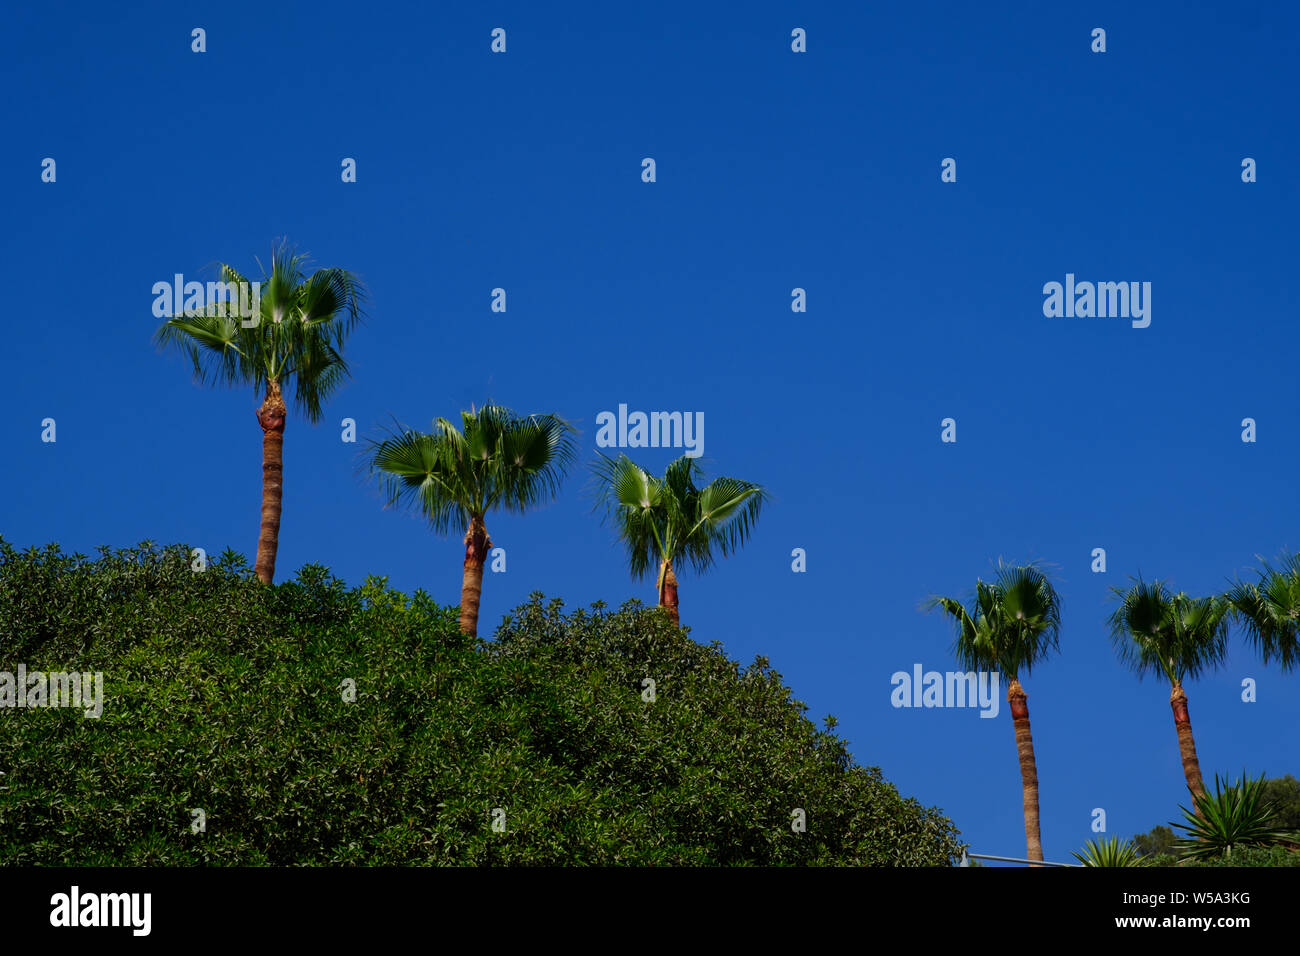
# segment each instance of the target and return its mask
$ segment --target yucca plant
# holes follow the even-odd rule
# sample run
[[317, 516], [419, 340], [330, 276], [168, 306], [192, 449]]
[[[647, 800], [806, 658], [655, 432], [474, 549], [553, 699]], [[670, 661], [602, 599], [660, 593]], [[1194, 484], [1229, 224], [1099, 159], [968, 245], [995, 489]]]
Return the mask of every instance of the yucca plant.
[[1072, 854], [1084, 867], [1138, 867], [1150, 865], [1148, 859], [1141, 855], [1134, 841], [1120, 841], [1117, 836], [1104, 840], [1090, 840], [1084, 845], [1083, 853], [1076, 852]]
[[1297, 834], [1275, 828], [1276, 810], [1265, 798], [1265, 778], [1248, 779], [1244, 772], [1240, 782], [1233, 786], [1215, 776], [1215, 793], [1206, 792], [1196, 797], [1194, 810], [1179, 806], [1188, 823], [1171, 825], [1186, 833], [1185, 837], [1175, 842], [1174, 849], [1185, 859], [1230, 858], [1234, 849], [1244, 847], [1268, 847], [1297, 839]]

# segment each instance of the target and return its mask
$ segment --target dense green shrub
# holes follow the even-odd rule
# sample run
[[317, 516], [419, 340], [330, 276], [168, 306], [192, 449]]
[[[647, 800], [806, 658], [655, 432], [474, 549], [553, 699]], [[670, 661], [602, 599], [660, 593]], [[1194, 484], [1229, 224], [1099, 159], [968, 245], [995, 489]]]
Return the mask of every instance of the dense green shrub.
[[[455, 608], [440, 607], [421, 591], [408, 598], [374, 577], [352, 590], [319, 566], [306, 566], [291, 583], [258, 585], [243, 558], [229, 551], [197, 573], [184, 546], [102, 551], [97, 561], [49, 547], [18, 552], [0, 539], [0, 671], [103, 671], [105, 702], [100, 719], [69, 709], [0, 709], [0, 864], [844, 864], [951, 865], [962, 851], [950, 820], [901, 796], [875, 769], [855, 766], [840, 739], [815, 727], [765, 660], [745, 669], [673, 628], [662, 612], [632, 603], [617, 611], [564, 612], [538, 595], [505, 620], [494, 642], [463, 637]], [[807, 832], [791, 832], [793, 809], [806, 811]], [[190, 832], [195, 809], [206, 814], [206, 832]], [[492, 809], [505, 810], [505, 832], [493, 832]], [[355, 681], [356, 702], [344, 700], [347, 679]]]
[[1169, 853], [1156, 854], [1146, 858], [1151, 866], [1220, 867], [1300, 867], [1300, 852], [1279, 845], [1268, 848], [1242, 847], [1234, 850], [1230, 857], [1224, 856], [1209, 858], [1204, 860], [1184, 859]]

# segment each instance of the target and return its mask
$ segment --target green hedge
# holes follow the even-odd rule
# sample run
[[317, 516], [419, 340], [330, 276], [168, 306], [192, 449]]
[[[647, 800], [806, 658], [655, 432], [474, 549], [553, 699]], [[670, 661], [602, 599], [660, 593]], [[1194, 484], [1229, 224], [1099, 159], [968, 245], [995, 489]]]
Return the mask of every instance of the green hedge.
[[1191, 860], [1183, 861], [1175, 854], [1156, 854], [1147, 858], [1152, 866], [1209, 867], [1300, 867], [1300, 853], [1280, 845], [1267, 848], [1241, 847], [1233, 851], [1230, 857], [1219, 857], [1206, 860]]
[[[0, 671], [103, 671], [105, 703], [99, 720], [72, 709], [0, 709], [0, 863], [69, 865], [324, 864], [952, 865], [962, 852], [955, 826], [938, 812], [901, 797], [875, 768], [857, 767], [836, 735], [816, 728], [765, 660], [744, 668], [672, 627], [664, 614], [633, 602], [612, 613], [599, 606], [569, 614], [538, 595], [507, 618], [493, 641], [467, 639], [458, 632], [456, 609], [437, 605], [422, 591], [408, 598], [374, 577], [352, 590], [321, 566], [305, 566], [293, 581], [267, 588], [255, 582], [244, 558], [230, 551], [195, 573], [186, 547], [143, 545], [89, 559], [50, 547], [19, 552], [0, 538]], [[789, 825], [796, 807], [806, 813], [807, 831], [795, 834]], [[206, 815], [206, 832], [191, 832], [194, 809]], [[493, 831], [493, 808], [504, 810], [505, 833]], [[642, 699], [647, 676], [655, 681], [655, 701]], [[355, 682], [356, 701], [344, 700], [347, 679]]]

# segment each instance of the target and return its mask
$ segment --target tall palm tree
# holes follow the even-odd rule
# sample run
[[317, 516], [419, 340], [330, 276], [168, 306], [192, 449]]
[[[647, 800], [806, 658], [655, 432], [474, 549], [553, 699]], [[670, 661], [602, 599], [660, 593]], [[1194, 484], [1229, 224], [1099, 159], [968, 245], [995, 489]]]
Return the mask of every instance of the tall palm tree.
[[1007, 698], [1012, 716], [1022, 780], [1023, 807], [1028, 860], [1042, 861], [1038, 784], [1035, 755], [1027, 704], [1027, 695], [1019, 679], [1059, 647], [1061, 600], [1043, 570], [1034, 564], [1017, 566], [1000, 563], [994, 582], [977, 581], [974, 598], [968, 608], [954, 598], [935, 597], [926, 602], [927, 609], [940, 608], [948, 614], [955, 625], [956, 637], [952, 652], [962, 667], [971, 671], [1000, 670], [1008, 679]]
[[1257, 583], [1235, 583], [1226, 596], [1236, 618], [1245, 628], [1266, 665], [1275, 659], [1285, 673], [1300, 664], [1300, 554], [1283, 556], [1277, 569], [1264, 562]]
[[522, 513], [555, 497], [565, 473], [575, 458], [574, 428], [555, 414], [520, 417], [505, 407], [487, 405], [476, 411], [461, 411], [463, 431], [444, 418], [435, 419], [431, 434], [403, 428], [384, 440], [370, 440], [369, 469], [386, 493], [390, 505], [400, 501], [413, 506], [423, 513], [436, 533], [464, 530], [465, 553], [462, 582], [460, 628], [466, 635], [476, 636], [484, 565], [492, 545], [485, 523], [486, 513], [497, 508]]
[[706, 571], [715, 562], [715, 552], [726, 558], [744, 544], [768, 494], [760, 485], [730, 477], [718, 477], [701, 488], [702, 470], [695, 458], [682, 456], [668, 465], [663, 478], [654, 477], [622, 455], [615, 459], [601, 454], [593, 469], [597, 479], [597, 502], [613, 520], [628, 552], [633, 578], [644, 578], [653, 566], [657, 566], [657, 602], [668, 612], [674, 624], [679, 624], [677, 567], [684, 562], [698, 572]]
[[[307, 257], [294, 252], [283, 240], [273, 249], [271, 273], [262, 277], [259, 311], [246, 319], [225, 313], [233, 310], [211, 303], [204, 309], [186, 311], [177, 303], [179, 313], [167, 319], [154, 335], [158, 347], [178, 349], [192, 361], [195, 379], [202, 384], [251, 385], [264, 398], [255, 416], [263, 432], [261, 520], [255, 566], [256, 575], [265, 584], [273, 583], [277, 553], [283, 490], [283, 437], [287, 414], [284, 391], [292, 389], [294, 407], [314, 424], [321, 420], [323, 402], [350, 374], [342, 353], [347, 336], [361, 319], [364, 289], [358, 277], [340, 268], [326, 268], [304, 275]], [[230, 265], [220, 265], [221, 281], [241, 290], [249, 287], [247, 279]]]
[[1226, 655], [1229, 604], [1220, 597], [1191, 598], [1184, 593], [1173, 594], [1159, 581], [1148, 584], [1139, 578], [1130, 589], [1112, 588], [1113, 595], [1122, 602], [1110, 617], [1111, 637], [1120, 659], [1141, 678], [1148, 674], [1162, 674], [1171, 684], [1170, 703], [1173, 713], [1185, 779], [1194, 800], [1205, 793], [1190, 720], [1184, 682], [1219, 667]]

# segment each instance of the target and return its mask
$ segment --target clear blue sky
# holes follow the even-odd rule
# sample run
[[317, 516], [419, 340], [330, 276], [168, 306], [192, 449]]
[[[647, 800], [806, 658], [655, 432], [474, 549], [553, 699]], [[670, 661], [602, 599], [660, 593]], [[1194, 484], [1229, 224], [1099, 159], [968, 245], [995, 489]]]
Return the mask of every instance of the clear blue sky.
[[[1020, 783], [1009, 712], [893, 709], [889, 676], [897, 670], [953, 668], [947, 621], [917, 611], [930, 593], [965, 595], [998, 558], [1052, 562], [1065, 607], [1061, 654], [1025, 680], [1037, 749], [1045, 856], [1064, 860], [1089, 837], [1093, 807], [1108, 811], [1108, 834], [1131, 835], [1172, 819], [1186, 796], [1166, 687], [1122, 671], [1106, 639], [1107, 590], [1139, 572], [1200, 594], [1300, 541], [1297, 525], [1296, 252], [1296, 7], [1289, 5], [1122, 4], [610, 6], [321, 4], [19, 5], [8, 12], [3, 44], [5, 342], [0, 347], [1, 534], [21, 546], [57, 541], [68, 551], [154, 540], [253, 553], [258, 531], [261, 439], [252, 392], [197, 388], [182, 360], [153, 350], [152, 284], [223, 260], [255, 275], [277, 236], [288, 236], [318, 264], [356, 270], [373, 292], [368, 321], [348, 349], [355, 377], [330, 403], [322, 426], [289, 419], [278, 579], [319, 561], [353, 584], [372, 573], [457, 603], [463, 547], [383, 505], [355, 476], [356, 447], [339, 441], [344, 416], [369, 432], [394, 416], [417, 427], [489, 399], [523, 412], [556, 412], [577, 422], [590, 460], [601, 410], [703, 411], [707, 469], [765, 483], [774, 496], [746, 550], [703, 579], [681, 575], [682, 622], [744, 663], [765, 653], [817, 719], [835, 713], [857, 759], [951, 816], [977, 851], [1023, 855]], [[654, 597], [653, 581], [631, 582], [611, 532], [592, 515], [585, 473], [574, 473], [557, 503], [525, 518], [492, 516], [488, 526], [509, 567], [484, 581], [483, 630], [537, 589], [574, 606]], [[1298, 678], [1267, 669], [1238, 641], [1224, 671], [1187, 687], [1204, 772], [1300, 773]], [[1042, 285], [1070, 273], [1080, 280], [1152, 282], [1152, 322], [1044, 317]], [[651, 448], [634, 456], [659, 470], [674, 452]], [[488, 51], [493, 27], [507, 29], [507, 54]], [[1258, 680], [1258, 703], [1240, 702], [1242, 678]], [[342, 158], [357, 159], [358, 183], [340, 182]], [[57, 444], [40, 442], [42, 418], [57, 419]], [[942, 418], [957, 420], [957, 444], [940, 443]], [[191, 28], [207, 29], [207, 53], [191, 53]], [[808, 313], [791, 313], [792, 288], [807, 289]], [[489, 311], [494, 287], [507, 289], [508, 313]], [[1108, 551], [1108, 573], [1089, 571], [1094, 547]], [[1092, 28], [1107, 29], [1107, 53], [1090, 52]], [[1258, 183], [1241, 182], [1242, 158], [1258, 161]], [[939, 181], [943, 158], [957, 159], [957, 183]], [[1241, 442], [1242, 418], [1257, 419], [1258, 442]], [[794, 547], [807, 549], [807, 573], [790, 572]], [[790, 51], [793, 28], [807, 30], [807, 54]], [[57, 160], [57, 183], [40, 182], [43, 158]], [[657, 183], [641, 182], [642, 158], [657, 160]]]

